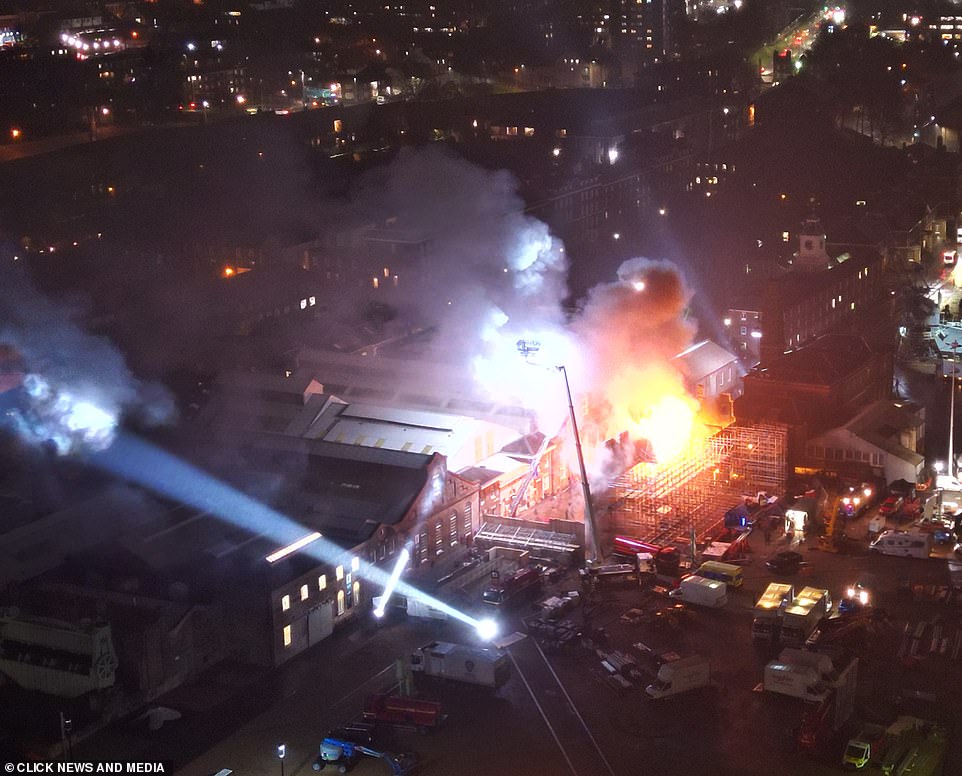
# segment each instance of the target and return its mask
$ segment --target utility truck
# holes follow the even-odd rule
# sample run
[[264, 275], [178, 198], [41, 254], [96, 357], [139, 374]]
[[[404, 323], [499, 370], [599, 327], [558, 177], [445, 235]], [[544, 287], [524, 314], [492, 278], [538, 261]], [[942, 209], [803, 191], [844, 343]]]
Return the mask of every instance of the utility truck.
[[664, 663], [660, 666], [655, 681], [646, 688], [647, 695], [654, 699], [660, 699], [705, 686], [710, 682], [710, 666], [708, 661], [704, 656], [696, 655]]
[[802, 646], [822, 619], [828, 615], [832, 605], [831, 597], [829, 591], [810, 587], [804, 587], [785, 609], [781, 625], [780, 642], [783, 646]]
[[435, 641], [418, 648], [410, 655], [409, 665], [412, 672], [436, 678], [496, 689], [504, 685], [509, 679], [511, 672], [511, 666], [507, 653], [499, 650], [478, 648], [445, 642]]
[[783, 611], [794, 598], [794, 588], [791, 584], [772, 582], [766, 589], [753, 608], [752, 637], [754, 641], [772, 642], [776, 639], [779, 624], [781, 620]]

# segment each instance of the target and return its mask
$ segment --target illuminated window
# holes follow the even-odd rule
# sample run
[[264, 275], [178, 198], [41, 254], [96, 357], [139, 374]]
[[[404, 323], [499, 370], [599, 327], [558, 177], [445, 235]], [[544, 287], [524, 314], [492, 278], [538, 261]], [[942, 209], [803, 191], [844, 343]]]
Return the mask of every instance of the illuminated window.
[[320, 575], [318, 578], [318, 585], [319, 591], [324, 591], [327, 587], [327, 582], [326, 575]]
[[292, 643], [292, 632], [291, 625], [286, 625], [283, 629], [283, 641], [284, 647], [289, 647]]
[[309, 596], [309, 590], [307, 584], [303, 584], [300, 589], [300, 597], [301, 601], [307, 600]]
[[343, 580], [344, 574], [344, 567], [340, 565], [336, 567], [335, 574], [337, 581]]
[[342, 119], [335, 119], [333, 123], [333, 131], [336, 133], [340, 133], [342, 130]]
[[284, 595], [281, 600], [282, 611], [286, 611], [290, 609], [290, 595]]
[[351, 566], [352, 572], [357, 572], [359, 569], [359, 557], [353, 557], [351, 561]]

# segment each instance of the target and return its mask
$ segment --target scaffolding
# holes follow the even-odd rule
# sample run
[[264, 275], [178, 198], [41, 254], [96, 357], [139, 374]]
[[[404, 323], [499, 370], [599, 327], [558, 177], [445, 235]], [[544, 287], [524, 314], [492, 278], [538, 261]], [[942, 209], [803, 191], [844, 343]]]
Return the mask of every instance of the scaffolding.
[[480, 546], [486, 547], [501, 546], [523, 550], [533, 551], [537, 556], [546, 552], [565, 557], [570, 557], [579, 551], [580, 545], [575, 535], [566, 534], [511, 524], [485, 521], [475, 536], [475, 542]]
[[760, 492], [779, 494], [784, 490], [787, 470], [787, 427], [779, 424], [730, 425], [712, 436], [693, 444], [688, 453], [669, 465], [640, 462], [609, 483], [607, 517], [604, 521], [604, 533], [609, 537], [619, 534], [663, 545], [688, 543], [693, 530], [697, 538], [703, 539], [723, 521], [725, 513], [749, 494], [754, 497]]

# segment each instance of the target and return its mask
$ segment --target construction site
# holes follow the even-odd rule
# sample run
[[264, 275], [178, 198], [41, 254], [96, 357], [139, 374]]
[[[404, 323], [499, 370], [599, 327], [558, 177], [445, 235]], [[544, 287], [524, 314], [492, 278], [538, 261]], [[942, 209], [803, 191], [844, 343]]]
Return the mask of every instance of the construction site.
[[686, 454], [666, 464], [641, 461], [609, 482], [609, 490], [600, 500], [607, 513], [599, 526], [609, 541], [615, 535], [625, 535], [659, 545], [689, 542], [693, 533], [700, 540], [711, 535], [723, 524], [725, 513], [748, 497], [756, 500], [759, 493], [782, 495], [786, 480], [787, 430], [785, 426], [772, 424], [729, 425], [712, 436], [693, 442]]

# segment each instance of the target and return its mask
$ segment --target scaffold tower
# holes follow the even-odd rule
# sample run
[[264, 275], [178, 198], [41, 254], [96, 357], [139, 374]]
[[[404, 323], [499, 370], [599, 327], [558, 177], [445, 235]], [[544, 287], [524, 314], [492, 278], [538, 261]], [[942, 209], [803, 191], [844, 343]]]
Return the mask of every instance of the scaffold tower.
[[686, 454], [667, 465], [641, 461], [610, 482], [606, 518], [603, 522], [608, 538], [619, 533], [659, 544], [686, 543], [693, 529], [700, 540], [724, 519], [724, 514], [748, 495], [755, 497], [760, 492], [780, 495], [784, 489], [787, 472], [787, 427], [779, 424], [730, 425], [712, 436], [694, 443]]

